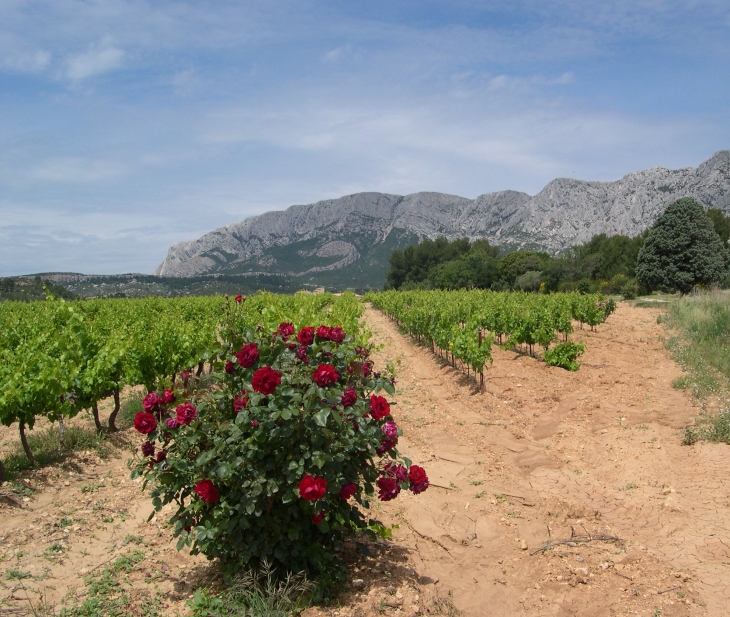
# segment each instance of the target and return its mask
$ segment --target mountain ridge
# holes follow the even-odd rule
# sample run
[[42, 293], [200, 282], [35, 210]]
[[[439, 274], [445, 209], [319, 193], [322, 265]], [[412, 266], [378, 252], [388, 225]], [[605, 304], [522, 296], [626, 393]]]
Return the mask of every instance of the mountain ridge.
[[483, 194], [473, 199], [436, 192], [420, 192], [402, 196], [388, 193], [364, 192], [309, 204], [294, 205], [284, 210], [267, 212], [212, 231], [195, 240], [171, 244], [165, 259], [153, 274], [161, 276], [190, 276], [215, 273], [280, 273], [313, 281], [337, 281], [340, 287], [376, 287], [382, 284], [390, 251], [416, 241], [443, 236], [452, 239], [460, 237], [483, 238], [508, 250], [527, 248], [544, 250], [556, 254], [572, 245], [585, 242], [598, 233], [636, 235], [652, 224], [670, 202], [685, 196], [693, 197], [706, 207], [718, 207], [727, 213], [730, 209], [730, 150], [721, 150], [698, 166], [675, 170], [659, 167], [627, 174], [619, 180], [608, 182], [555, 178], [535, 195], [509, 190]]

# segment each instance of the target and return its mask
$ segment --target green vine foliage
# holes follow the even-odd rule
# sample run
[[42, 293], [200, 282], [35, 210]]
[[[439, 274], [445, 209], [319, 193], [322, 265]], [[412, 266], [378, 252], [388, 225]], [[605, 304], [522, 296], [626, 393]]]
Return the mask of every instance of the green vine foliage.
[[544, 353], [544, 359], [547, 365], [560, 367], [572, 371], [577, 371], [580, 365], [577, 359], [584, 351], [584, 345], [581, 343], [575, 343], [571, 341], [558, 344]]

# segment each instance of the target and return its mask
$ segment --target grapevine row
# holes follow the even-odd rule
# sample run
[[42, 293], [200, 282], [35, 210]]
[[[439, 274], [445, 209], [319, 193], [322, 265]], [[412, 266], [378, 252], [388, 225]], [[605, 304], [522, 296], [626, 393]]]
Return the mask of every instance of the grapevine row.
[[[573, 369], [578, 368], [574, 358], [583, 348], [568, 341], [573, 329], [573, 321], [588, 325], [593, 329], [605, 320], [614, 309], [616, 304], [600, 295], [586, 295], [575, 293], [543, 295], [472, 290], [455, 291], [390, 291], [368, 294], [367, 300], [394, 320], [410, 334], [430, 346], [432, 350], [451, 354], [452, 364], [459, 360], [483, 381], [484, 365], [492, 361], [491, 346], [496, 343], [506, 348], [523, 347], [532, 355], [537, 344], [543, 348], [545, 359], [550, 363]], [[563, 342], [550, 351], [550, 346], [561, 338]]]
[[[111, 299], [68, 302], [51, 298], [44, 302], [27, 303], [13, 302], [0, 303], [0, 422], [7, 426], [17, 422], [23, 447], [31, 463], [36, 464], [26, 438], [26, 428], [32, 429], [38, 417], [61, 423], [85, 410], [92, 414], [98, 430], [103, 429], [98, 412], [98, 403], [113, 396], [114, 407], [109, 417], [107, 431], [116, 432], [116, 416], [120, 409], [120, 393], [124, 387], [142, 385], [149, 391], [171, 386], [179, 375], [194, 371], [201, 373], [213, 349], [219, 344], [222, 310], [230, 312], [237, 300], [218, 297], [182, 298]], [[285, 296], [262, 293], [248, 298], [236, 315], [236, 327], [244, 332], [261, 328], [273, 330], [283, 321], [294, 322], [298, 327], [323, 323], [341, 326], [364, 342], [367, 335], [358, 328], [362, 305], [352, 293], [337, 297], [330, 294]], [[4, 475], [0, 462], [0, 478]]]

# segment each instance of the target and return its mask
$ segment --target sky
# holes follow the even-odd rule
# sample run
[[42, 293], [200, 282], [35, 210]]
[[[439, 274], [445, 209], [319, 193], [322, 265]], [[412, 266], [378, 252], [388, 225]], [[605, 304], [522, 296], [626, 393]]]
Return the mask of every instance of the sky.
[[230, 1], [226, 0], [0, 0], [0, 276], [56, 271], [94, 273], [151, 272], [164, 259], [169, 245], [264, 212], [368, 190], [402, 194], [432, 190], [472, 198], [487, 192], [512, 189], [534, 194], [555, 177], [611, 181], [640, 169], [696, 167], [718, 150], [730, 148], [730, 3], [725, 0], [450, 0]]

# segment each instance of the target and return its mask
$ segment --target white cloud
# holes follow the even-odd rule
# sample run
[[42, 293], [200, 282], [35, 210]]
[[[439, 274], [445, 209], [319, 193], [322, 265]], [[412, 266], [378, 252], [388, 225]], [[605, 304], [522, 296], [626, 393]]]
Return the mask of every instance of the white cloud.
[[34, 179], [67, 184], [93, 184], [115, 180], [125, 175], [126, 171], [123, 165], [112, 162], [100, 160], [92, 160], [80, 157], [64, 157], [47, 160], [31, 170], [30, 174]]
[[99, 43], [91, 45], [87, 51], [67, 58], [64, 75], [73, 82], [78, 82], [119, 68], [122, 64], [125, 57], [125, 52], [112, 44], [110, 40], [106, 40]]

